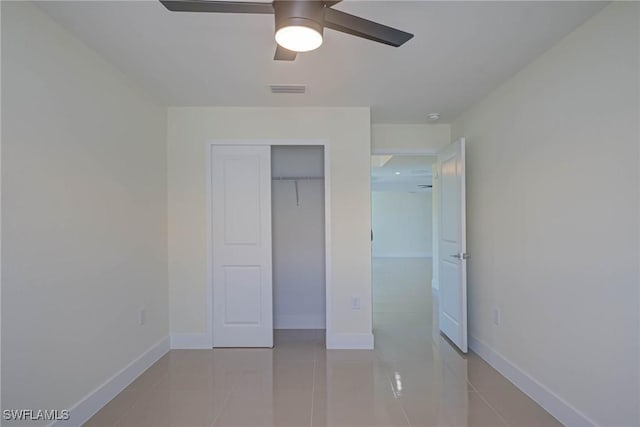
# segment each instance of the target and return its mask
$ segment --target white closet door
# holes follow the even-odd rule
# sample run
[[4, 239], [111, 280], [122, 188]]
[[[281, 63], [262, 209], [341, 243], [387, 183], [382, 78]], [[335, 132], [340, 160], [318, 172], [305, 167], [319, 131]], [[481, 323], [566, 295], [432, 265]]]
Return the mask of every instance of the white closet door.
[[273, 347], [272, 292], [271, 191], [270, 146], [212, 146], [211, 161], [213, 272], [213, 347]]

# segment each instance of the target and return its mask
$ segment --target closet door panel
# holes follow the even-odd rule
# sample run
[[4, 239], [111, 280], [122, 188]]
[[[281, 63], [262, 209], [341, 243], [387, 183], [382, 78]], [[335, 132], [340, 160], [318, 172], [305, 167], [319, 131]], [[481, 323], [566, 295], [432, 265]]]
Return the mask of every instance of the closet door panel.
[[211, 153], [212, 246], [213, 306], [213, 347], [273, 347], [271, 232], [271, 179], [269, 146], [213, 146]]

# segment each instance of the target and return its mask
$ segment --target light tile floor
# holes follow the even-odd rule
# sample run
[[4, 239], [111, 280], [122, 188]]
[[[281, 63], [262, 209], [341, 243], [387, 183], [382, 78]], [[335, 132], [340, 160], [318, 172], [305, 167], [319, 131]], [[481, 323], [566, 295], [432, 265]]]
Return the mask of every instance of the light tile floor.
[[544, 427], [561, 425], [556, 420], [472, 352], [463, 357], [438, 332], [430, 285], [431, 265], [424, 260], [374, 260], [374, 328], [376, 347], [374, 351], [324, 350], [324, 331], [276, 331], [274, 349], [172, 350], [142, 375], [87, 422], [85, 426], [247, 426], [355, 426], [369, 427], [410, 426], [479, 426]]

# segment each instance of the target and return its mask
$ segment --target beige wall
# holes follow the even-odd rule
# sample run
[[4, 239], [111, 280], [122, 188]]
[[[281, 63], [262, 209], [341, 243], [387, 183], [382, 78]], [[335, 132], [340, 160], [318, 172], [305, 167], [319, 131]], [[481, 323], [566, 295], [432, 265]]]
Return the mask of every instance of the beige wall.
[[390, 152], [393, 153], [412, 153], [417, 152], [436, 153], [443, 147], [450, 143], [450, 125], [446, 124], [372, 124], [371, 143], [373, 154]]
[[[330, 319], [335, 329], [330, 333], [343, 334], [345, 339], [371, 337], [371, 279], [369, 234], [370, 230], [370, 113], [368, 108], [213, 108], [169, 108], [168, 135], [169, 250], [170, 313], [172, 338], [205, 340], [208, 329], [207, 319], [206, 202], [206, 165], [205, 142], [215, 139], [326, 139], [330, 141], [331, 181], [331, 212], [332, 240], [331, 244], [332, 294]], [[351, 310], [351, 296], [361, 296], [362, 310]]]
[[[121, 74], [31, 4], [2, 2], [2, 392], [2, 408], [69, 408], [168, 334], [166, 215], [166, 109], [157, 107]], [[138, 314], [141, 307], [146, 307], [146, 325], [138, 325]]]
[[[469, 264], [469, 322], [471, 335], [538, 381], [599, 426], [640, 426], [639, 403], [639, 239], [639, 88], [640, 4], [628, 2], [610, 5], [454, 122], [453, 135], [467, 137], [467, 203]], [[502, 310], [501, 326], [492, 325], [492, 311], [495, 306]]]

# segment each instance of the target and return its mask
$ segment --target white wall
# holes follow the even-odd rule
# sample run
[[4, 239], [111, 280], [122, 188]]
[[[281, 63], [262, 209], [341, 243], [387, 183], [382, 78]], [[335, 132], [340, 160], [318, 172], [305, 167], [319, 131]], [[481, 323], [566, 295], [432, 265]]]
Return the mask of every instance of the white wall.
[[373, 257], [430, 257], [432, 250], [432, 211], [431, 192], [374, 192], [372, 194], [372, 225], [374, 236], [372, 247]]
[[[298, 196], [296, 200], [296, 181], [282, 180], [274, 180], [272, 186], [272, 197], [273, 293], [274, 329], [325, 329], [325, 274], [324, 179], [297, 180]], [[308, 146], [310, 147], [272, 147], [272, 177], [311, 177], [322, 178], [324, 174], [324, 164], [323, 147]]]
[[[20, 2], [2, 2], [2, 276], [2, 408], [69, 408], [168, 334], [166, 211], [166, 110], [155, 105], [130, 81], [31, 4]], [[138, 326], [139, 308], [146, 307], [146, 325]]]
[[372, 151], [374, 154], [389, 153], [410, 153], [414, 154], [418, 153], [435, 154], [443, 147], [450, 143], [450, 134], [451, 128], [449, 124], [373, 124], [371, 138]]
[[[477, 348], [488, 350], [499, 361], [509, 361], [596, 424], [604, 426], [640, 426], [639, 361], [639, 191], [640, 5], [634, 1], [611, 4], [453, 123], [454, 135], [468, 137], [467, 174], [469, 266], [469, 326]], [[588, 421], [572, 418], [571, 411], [561, 405], [551, 411], [572, 425], [585, 425]], [[501, 326], [492, 325], [492, 308], [502, 308]]]
[[[370, 189], [370, 113], [368, 108], [265, 108], [182, 107], [169, 109], [168, 131], [169, 237], [169, 294], [172, 339], [197, 346], [206, 346], [208, 341], [207, 301], [206, 220], [206, 170], [205, 142], [214, 139], [324, 139], [330, 140], [331, 186], [331, 217], [325, 219], [331, 223], [331, 259], [327, 260], [331, 269], [331, 284], [327, 282], [333, 298], [328, 302], [332, 311], [328, 319], [328, 335], [347, 342], [372, 342], [371, 310]], [[362, 303], [362, 310], [351, 310], [351, 296], [360, 296]]]

